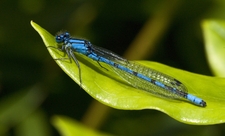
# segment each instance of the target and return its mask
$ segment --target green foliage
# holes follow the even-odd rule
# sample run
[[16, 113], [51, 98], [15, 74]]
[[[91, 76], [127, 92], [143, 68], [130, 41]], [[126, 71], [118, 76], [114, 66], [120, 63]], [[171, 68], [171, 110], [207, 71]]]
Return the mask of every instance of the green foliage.
[[[43, 135], [41, 136], [46, 136], [47, 134], [48, 128], [44, 127], [46, 122], [42, 120], [44, 120], [43, 116], [39, 116], [41, 112], [38, 112], [34, 113], [46, 97], [46, 94], [45, 94], [39, 90], [41, 89], [37, 87], [33, 87], [33, 88], [20, 91], [19, 91], [13, 95], [12, 95], [8, 98], [2, 99], [0, 102], [0, 135], [4, 135], [13, 127], [15, 127], [20, 134], [24, 135], [27, 133], [22, 133], [24, 129], [29, 130], [30, 133], [35, 133], [33, 132], [41, 131], [39, 134]], [[30, 129], [30, 126], [36, 126], [32, 128], [34, 129]], [[34, 121], [35, 120], [37, 124], [32, 124], [35, 123], [30, 120]], [[24, 132], [28, 132], [29, 131], [24, 131]], [[47, 130], [46, 132], [44, 131]]]
[[[177, 78], [185, 83], [191, 93], [204, 99], [208, 105], [205, 109], [183, 101], [167, 100], [154, 97], [140, 90], [130, 90], [130, 86], [113, 73], [100, 68], [97, 63], [78, 55], [78, 59], [82, 65], [82, 76], [88, 79], [87, 75], [93, 74], [91, 82], [98, 82], [93, 86], [85, 89], [88, 93], [81, 89], [77, 78], [76, 83], [60, 69], [49, 54], [39, 36], [29, 24], [29, 20], [33, 19], [53, 34], [63, 29], [69, 31], [74, 37], [87, 38], [94, 44], [110, 50], [132, 60], [151, 60], [203, 75], [210, 75], [223, 76], [224, 59], [223, 55], [224, 49], [223, 34], [225, 15], [225, 1], [200, 0], [196, 1], [188, 1], [174, 0], [170, 1], [160, 0], [137, 0], [123, 1], [101, 0], [96, 1], [90, 0], [83, 1], [79, 0], [66, 1], [58, 0], [36, 0], [32, 1], [24, 0], [15, 1], [14, 0], [1, 1], [0, 42], [0, 135], [28, 136], [33, 135], [43, 136], [60, 135], [62, 131], [66, 131], [68, 127], [54, 129], [50, 123], [50, 118], [56, 114], [60, 114], [71, 118], [96, 130], [118, 135], [181, 135], [216, 136], [225, 135], [223, 118], [224, 114], [223, 105], [224, 88], [222, 84], [223, 78], [212, 78], [213, 81], [209, 80], [210, 77], [198, 76], [168, 67], [157, 63], [146, 61], [142, 63]], [[102, 85], [97, 79], [109, 81], [113, 86], [116, 82], [121, 85], [121, 94], [124, 98], [113, 96], [114, 90], [108, 94], [102, 90], [111, 90], [109, 86]], [[196, 122], [200, 121], [199, 126], [186, 124], [176, 119], [182, 117], [188, 121]], [[105, 106], [95, 100], [88, 94], [100, 91], [98, 100], [105, 102]], [[146, 102], [147, 107], [140, 107], [140, 103], [135, 104], [137, 98], [143, 99], [142, 103]], [[206, 45], [204, 47], [203, 34], [200, 25], [201, 19], [208, 19], [203, 22], [204, 37]], [[55, 49], [48, 49], [60, 55], [54, 57], [66, 57]], [[211, 125], [200, 125], [209, 122], [223, 124]], [[54, 44], [54, 38], [50, 34], [48, 39]], [[76, 74], [77, 70], [74, 64], [70, 64]], [[173, 112], [164, 113], [170, 111], [166, 108], [172, 108]], [[132, 110], [130, 105], [135, 109], [146, 109], [144, 110]], [[118, 110], [114, 108], [127, 109], [131, 110]], [[159, 110], [149, 110], [151, 107]], [[96, 86], [97, 90], [90, 90]], [[138, 97], [128, 96], [132, 94]], [[84, 88], [88, 85], [86, 81]], [[30, 89], [31, 85], [36, 87]], [[172, 117], [167, 115], [173, 113]], [[134, 44], [136, 48], [132, 50]], [[188, 119], [186, 114], [190, 114]], [[126, 89], [131, 91], [127, 93]], [[179, 74], [183, 74], [182, 78]]]
[[[119, 109], [130, 110], [151, 109], [155, 109], [163, 112], [167, 114], [173, 118], [179, 121], [189, 124], [202, 125], [223, 123], [225, 120], [225, 115], [221, 114], [225, 111], [223, 107], [225, 103], [225, 97], [224, 93], [225, 83], [224, 85], [225, 79], [223, 78], [206, 76], [192, 73], [167, 66], [158, 63], [146, 61], [137, 61], [146, 66], [157, 70], [161, 72], [165, 72], [169, 75], [175, 78], [184, 83], [190, 93], [199, 97], [203, 99], [207, 102], [207, 107], [203, 108], [189, 103], [184, 101], [169, 100], [155, 97], [146, 93], [143, 91], [134, 88], [127, 84], [122, 80], [114, 73], [101, 68], [100, 69], [96, 62], [86, 58], [82, 56], [79, 56], [79, 62], [81, 67], [82, 73], [82, 88], [95, 99], [109, 106]], [[77, 66], [72, 61], [72, 63], [68, 60], [56, 60], [57, 63], [67, 75], [71, 77], [76, 83], [80, 84], [79, 79]], [[31, 24], [34, 28], [40, 35], [45, 43], [46, 47], [51, 46], [57, 46], [53, 36], [44, 29], [32, 21]], [[47, 48], [54, 59], [66, 57], [64, 53], [57, 50], [53, 48]], [[102, 65], [108, 69], [111, 69], [106, 65]]]
[[52, 122], [55, 127], [59, 130], [62, 136], [73, 136], [77, 135], [88, 136], [107, 136], [105, 135], [109, 136], [109, 134], [105, 134], [104, 132], [104, 134], [93, 130], [89, 128], [88, 128], [80, 123], [68, 117], [62, 116], [55, 116], [52, 118]]
[[225, 77], [225, 69], [224, 71], [225, 65], [225, 60], [224, 62], [225, 54], [225, 21], [219, 20], [205, 20], [204, 22], [203, 20], [202, 26], [204, 34], [205, 40], [205, 46], [208, 59], [208, 61], [214, 74], [220, 77]]

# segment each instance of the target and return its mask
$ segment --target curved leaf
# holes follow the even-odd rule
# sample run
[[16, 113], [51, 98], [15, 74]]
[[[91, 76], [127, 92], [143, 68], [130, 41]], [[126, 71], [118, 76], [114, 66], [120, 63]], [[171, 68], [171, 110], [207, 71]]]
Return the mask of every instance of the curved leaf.
[[205, 46], [209, 63], [215, 75], [222, 77], [225, 77], [225, 69], [224, 71], [225, 65], [225, 26], [225, 21], [217, 20], [206, 20], [202, 22], [202, 26], [204, 34], [205, 40]]
[[105, 135], [109, 136], [109, 134], [104, 133], [104, 134], [93, 130], [72, 119], [68, 117], [62, 116], [55, 116], [52, 118], [52, 122], [53, 124], [58, 130], [60, 132], [62, 136], [80, 136], [78, 135], [83, 136], [107, 136]]
[[[225, 120], [225, 108], [222, 106], [225, 105], [225, 78], [204, 76], [173, 68], [168, 66], [153, 62], [147, 61], [137, 61], [140, 63], [148, 67], [162, 72], [166, 71], [166, 75], [167, 74], [177, 79], [183, 83], [187, 88], [190, 93], [199, 97], [203, 99], [207, 102], [207, 107], [203, 108], [184, 101], [172, 100], [159, 98], [137, 89], [131, 86], [118, 77], [116, 74], [109, 70], [108, 71], [102, 68], [94, 61], [88, 58], [78, 54], [75, 54], [78, 58], [80, 64], [82, 77], [82, 88], [94, 98], [99, 101], [111, 107], [119, 109], [133, 110], [150, 109], [155, 109], [163, 112], [167, 114], [177, 120], [188, 124], [192, 124], [201, 125], [223, 123]], [[79, 84], [79, 79], [77, 66], [72, 61], [72, 63], [67, 60], [56, 60], [56, 62], [64, 71], [68, 75], [77, 83]], [[57, 46], [53, 36], [45, 30], [38, 25], [33, 22], [30, 23], [34, 28], [41, 36], [46, 46]], [[64, 53], [52, 48], [47, 48], [53, 58], [62, 58], [64, 55]], [[111, 69], [107, 65], [103, 65], [104, 68]]]

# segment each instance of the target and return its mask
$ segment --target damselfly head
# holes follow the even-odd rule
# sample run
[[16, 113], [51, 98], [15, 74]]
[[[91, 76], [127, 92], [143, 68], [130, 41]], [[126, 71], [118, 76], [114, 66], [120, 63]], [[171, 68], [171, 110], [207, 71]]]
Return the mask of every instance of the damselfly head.
[[57, 34], [55, 38], [57, 43], [62, 43], [70, 37], [70, 34], [67, 32], [61, 32]]

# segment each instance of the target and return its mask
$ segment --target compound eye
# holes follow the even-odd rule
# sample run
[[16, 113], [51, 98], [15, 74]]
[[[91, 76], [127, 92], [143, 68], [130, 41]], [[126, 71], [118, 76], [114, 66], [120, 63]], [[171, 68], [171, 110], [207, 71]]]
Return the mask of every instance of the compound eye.
[[67, 38], [71, 37], [69, 36], [71, 35], [67, 32], [65, 32], [64, 36]]
[[63, 38], [60, 36], [56, 36], [56, 42], [59, 43], [63, 42]]

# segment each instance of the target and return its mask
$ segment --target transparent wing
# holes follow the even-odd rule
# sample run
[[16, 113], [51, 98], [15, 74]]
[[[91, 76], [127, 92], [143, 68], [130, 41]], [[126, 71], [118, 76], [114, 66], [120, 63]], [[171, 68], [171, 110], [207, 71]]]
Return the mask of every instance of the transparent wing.
[[102, 57], [106, 58], [113, 61], [118, 61], [118, 60], [122, 62], [120, 63], [124, 62], [128, 62], [128, 60], [124, 58], [123, 58], [120, 56], [116, 54], [115, 53], [103, 48], [96, 46], [92, 45], [92, 51], [98, 55]]
[[[114, 72], [118, 74], [118, 75], [129, 83], [136, 88], [146, 91], [161, 97], [164, 97], [176, 99], [184, 99], [182, 96], [178, 95], [177, 94], [158, 86], [148, 81], [144, 80], [133, 74], [126, 72], [115, 67], [113, 67]], [[187, 89], [186, 88], [182, 83], [175, 79], [167, 75], [152, 69], [146, 67], [142, 65], [129, 61], [128, 63], [124, 64], [124, 62], [119, 62], [119, 64], [132, 70], [135, 72], [139, 73], [154, 80], [159, 81], [164, 84], [173, 88], [175, 88], [182, 93], [183, 92], [187, 93]]]

